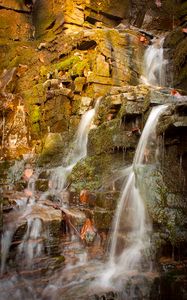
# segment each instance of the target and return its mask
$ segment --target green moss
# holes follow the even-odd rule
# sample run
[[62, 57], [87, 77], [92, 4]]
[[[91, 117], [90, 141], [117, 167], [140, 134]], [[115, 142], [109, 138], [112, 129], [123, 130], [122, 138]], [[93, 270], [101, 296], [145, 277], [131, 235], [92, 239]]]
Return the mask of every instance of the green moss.
[[77, 191], [81, 191], [82, 189], [86, 188], [89, 190], [91, 190], [98, 189], [100, 185], [99, 179], [99, 175], [95, 173], [95, 167], [92, 161], [92, 159], [85, 159], [79, 163], [74, 167], [73, 171], [70, 176], [69, 180], [73, 183], [73, 187], [75, 187]]
[[65, 261], [65, 257], [63, 255], [59, 255], [61, 256], [56, 257], [56, 260], [57, 264], [60, 264], [64, 262]]
[[76, 76], [82, 76], [85, 69], [89, 69], [89, 65], [88, 60], [84, 59], [85, 60], [79, 61], [73, 65], [71, 72], [71, 75]]
[[181, 65], [181, 66], [185, 63], [187, 54], [187, 39], [184, 39], [178, 46], [176, 49], [176, 51], [174, 57], [174, 63], [177, 65]]
[[92, 155], [97, 154], [109, 152], [112, 152], [115, 147], [117, 147], [123, 149], [131, 148], [132, 149], [136, 147], [138, 138], [136, 135], [128, 136], [124, 131], [124, 129], [121, 125], [120, 127], [121, 121], [117, 118], [110, 121], [104, 123], [96, 129], [91, 130], [89, 134], [88, 149], [88, 154]]
[[[14, 49], [15, 53], [15, 57], [9, 62], [9, 68], [16, 67], [18, 67], [20, 63], [21, 64], [26, 64], [31, 65], [35, 63], [37, 59], [37, 58], [34, 52], [34, 49], [31, 47], [24, 48], [24, 50], [19, 48], [19, 49], [15, 47]], [[13, 50], [10, 51], [12, 52], [11, 54], [13, 55]]]
[[111, 210], [115, 210], [120, 194], [119, 190], [118, 192], [114, 191], [109, 191], [111, 192], [98, 192], [96, 193], [95, 206], [96, 206], [100, 208]]
[[35, 123], [31, 125], [31, 136], [34, 138], [39, 138], [41, 129], [40, 130], [40, 126], [39, 123]]
[[6, 161], [1, 161], [0, 164], [0, 176], [2, 177], [6, 171], [10, 168], [11, 164], [11, 162], [7, 160], [8, 161], [4, 160]]
[[[140, 167], [136, 172], [136, 177], [138, 180], [138, 186], [140, 187], [140, 191], [143, 198], [146, 202], [148, 208], [149, 214], [152, 218], [155, 224], [159, 225], [162, 237], [158, 238], [156, 243], [154, 240], [155, 245], [158, 249], [161, 246], [156, 244], [158, 242], [162, 242], [161, 243], [170, 241], [173, 246], [177, 246], [181, 242], [185, 241], [185, 215], [184, 210], [180, 208], [181, 202], [178, 202], [176, 194], [169, 194], [162, 175], [161, 171], [150, 166]], [[171, 203], [171, 198], [173, 199]], [[162, 229], [164, 231], [162, 234]]]
[[180, 71], [180, 72], [176, 78], [175, 77], [174, 84], [175, 86], [179, 86], [178, 85], [184, 89], [186, 89], [186, 85], [185, 82], [183, 86], [183, 81], [186, 82], [187, 80], [187, 63]]
[[49, 72], [49, 69], [45, 66], [41, 66], [40, 70], [39, 71], [40, 76], [42, 77], [46, 77], [48, 72]]
[[44, 192], [48, 190], [48, 180], [38, 179], [35, 184], [35, 186], [36, 190]]
[[62, 156], [64, 155], [64, 151], [66, 147], [66, 143], [64, 143], [64, 140], [67, 140], [67, 135], [64, 139], [63, 136], [59, 133], [49, 133], [42, 139], [43, 148], [39, 157], [38, 161], [39, 165], [41, 165], [49, 163], [53, 163], [55, 164], [62, 160]]
[[168, 34], [164, 42], [164, 47], [167, 48], [174, 48], [179, 44], [182, 39], [183, 41], [184, 35], [184, 34], [181, 30], [181, 28], [177, 28], [177, 29]]
[[97, 229], [102, 230], [108, 230], [111, 226], [112, 221], [113, 217], [113, 213], [108, 211], [100, 210], [94, 210], [94, 223]]
[[23, 92], [24, 98], [26, 103], [26, 106], [30, 107], [29, 108], [29, 110], [32, 110], [32, 105], [35, 104], [41, 104], [43, 99], [44, 93], [44, 91], [43, 84], [38, 84], [32, 87], [32, 88], [28, 90]]
[[[104, 191], [109, 189], [110, 191], [112, 185], [114, 181], [114, 173], [122, 166], [123, 162], [123, 155], [120, 153], [110, 154], [102, 153], [104, 154], [88, 157], [77, 163], [68, 179], [72, 183], [71, 186], [72, 189], [79, 193], [83, 189], [88, 189], [90, 192], [95, 191], [102, 187]], [[129, 161], [129, 153], [127, 150], [126, 157], [126, 161]], [[105, 199], [103, 203], [108, 200]], [[98, 206], [99, 204], [99, 198], [98, 200]], [[106, 198], [109, 196], [105, 197]]]
[[18, 3], [22, 5], [26, 4], [25, 3], [25, 1], [23, 0], [17, 0]]
[[187, 3], [185, 0], [184, 3], [181, 4], [178, 12], [179, 17], [183, 17], [187, 15]]
[[62, 70], [63, 71], [67, 71], [71, 68], [72, 68], [74, 64], [80, 61], [80, 57], [76, 56], [72, 56], [68, 58], [67, 58], [61, 62], [57, 63], [58, 64], [53, 65], [54, 69], [57, 69], [58, 71]]
[[30, 118], [32, 123], [36, 123], [40, 121], [41, 115], [40, 111], [40, 107], [36, 105], [33, 105], [32, 107], [32, 111], [30, 113]]

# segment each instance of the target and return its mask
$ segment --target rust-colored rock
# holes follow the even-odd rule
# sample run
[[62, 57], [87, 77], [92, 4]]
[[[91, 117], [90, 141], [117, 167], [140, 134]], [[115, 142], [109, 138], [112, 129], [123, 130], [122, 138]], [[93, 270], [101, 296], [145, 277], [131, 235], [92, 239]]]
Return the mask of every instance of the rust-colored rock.
[[84, 189], [84, 191], [83, 189], [80, 193], [80, 202], [83, 204], [87, 204], [89, 201], [89, 191]]

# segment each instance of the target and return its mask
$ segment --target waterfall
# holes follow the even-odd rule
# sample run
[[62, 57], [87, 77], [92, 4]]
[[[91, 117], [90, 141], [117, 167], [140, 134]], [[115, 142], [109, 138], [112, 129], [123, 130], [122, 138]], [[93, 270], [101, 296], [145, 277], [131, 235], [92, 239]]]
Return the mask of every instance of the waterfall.
[[[35, 183], [38, 176], [39, 170], [36, 170], [29, 178], [27, 188], [25, 191], [26, 197], [16, 200], [17, 206], [14, 208], [13, 213], [12, 220], [7, 223], [4, 227], [4, 231], [2, 235], [1, 243], [2, 247], [1, 252], [1, 274], [3, 274], [6, 268], [6, 262], [14, 234], [22, 221], [25, 217], [27, 224], [27, 229], [24, 235], [21, 243], [18, 248], [17, 259], [23, 258], [26, 266], [31, 266], [33, 259], [40, 256], [43, 252], [44, 248], [43, 241], [47, 238], [47, 234], [40, 218], [39, 217], [33, 218], [32, 213], [33, 209], [37, 203], [36, 204], [35, 191]], [[66, 167], [61, 166], [53, 170], [50, 180], [51, 184], [50, 189], [47, 194], [50, 192], [54, 194], [60, 193], [63, 189], [67, 178], [78, 161], [87, 155], [87, 147], [88, 135], [92, 121], [97, 111], [100, 100], [98, 98], [94, 108], [88, 111], [83, 115], [73, 142], [73, 146], [66, 159]], [[44, 193], [41, 198], [41, 199], [46, 197], [46, 193]], [[18, 169], [14, 168], [15, 172]]]
[[53, 194], [57, 194], [61, 192], [63, 190], [68, 176], [71, 172], [73, 168], [76, 164], [79, 161], [87, 155], [87, 147], [88, 135], [90, 128], [91, 125], [98, 108], [99, 102], [99, 98], [96, 102], [96, 103], [94, 108], [88, 111], [83, 115], [81, 120], [71, 149], [67, 157], [65, 162], [66, 166], [60, 166], [54, 169], [51, 175], [50, 180], [50, 192]]
[[121, 192], [121, 195], [114, 219], [113, 226], [113, 232], [111, 242], [109, 261], [107, 268], [102, 276], [102, 284], [107, 285], [111, 285], [111, 280], [123, 273], [125, 273], [136, 270], [140, 267], [143, 252], [149, 247], [149, 236], [151, 229], [151, 225], [146, 210], [145, 205], [136, 182], [136, 171], [145, 164], [149, 162], [153, 151], [156, 156], [156, 127], [159, 117], [166, 110], [167, 105], [162, 106], [158, 106], [153, 108], [147, 121], [138, 144], [132, 166], [128, 167], [124, 171], [126, 178], [124, 185]]
[[144, 77], [143, 79], [144, 83], [149, 84], [155, 86], [165, 86], [165, 72], [167, 61], [164, 57], [164, 51], [163, 47], [164, 39], [163, 37], [159, 39], [158, 38], [154, 39], [152, 45], [149, 46], [145, 52], [144, 61]]
[[11, 244], [13, 235], [15, 231], [15, 229], [12, 225], [11, 228], [10, 228], [3, 232], [1, 239], [1, 275], [3, 274], [5, 269], [6, 261], [8, 254], [9, 249]]
[[43, 243], [43, 239], [45, 236], [45, 231], [42, 227], [42, 223], [41, 219], [38, 218], [34, 219], [28, 219], [27, 222], [27, 230], [25, 234], [21, 243], [18, 248], [18, 260], [20, 256], [26, 260], [26, 266], [31, 265], [33, 258], [39, 257], [43, 253], [44, 247]]

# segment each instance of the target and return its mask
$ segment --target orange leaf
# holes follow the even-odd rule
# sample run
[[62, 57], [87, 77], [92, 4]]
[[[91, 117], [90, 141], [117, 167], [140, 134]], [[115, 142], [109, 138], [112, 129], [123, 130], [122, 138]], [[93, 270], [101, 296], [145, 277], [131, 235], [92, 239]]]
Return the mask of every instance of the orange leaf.
[[176, 97], [181, 97], [181, 94], [175, 89], [174, 88], [171, 92], [171, 96], [172, 95]]
[[143, 42], [143, 44], [146, 40], [147, 39], [143, 36], [140, 36], [140, 42]]
[[85, 221], [81, 230], [81, 239], [84, 239], [85, 235], [87, 231], [94, 231], [93, 225], [91, 220], [90, 220], [88, 217]]
[[187, 33], [187, 28], [182, 28], [182, 32], [185, 33]]
[[80, 193], [80, 202], [83, 203], [88, 203], [89, 199], [89, 192], [88, 191], [84, 189], [84, 191], [83, 189]]

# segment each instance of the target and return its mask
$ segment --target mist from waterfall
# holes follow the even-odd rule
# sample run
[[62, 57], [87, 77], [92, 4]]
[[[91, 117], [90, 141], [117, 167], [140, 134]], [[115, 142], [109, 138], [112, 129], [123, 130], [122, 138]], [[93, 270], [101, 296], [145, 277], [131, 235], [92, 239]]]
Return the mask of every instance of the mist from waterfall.
[[163, 37], [161, 38], [156, 38], [152, 40], [152, 44], [146, 49], [144, 57], [144, 62], [143, 71], [144, 75], [143, 80], [145, 84], [147, 84], [155, 86], [165, 86], [166, 84], [166, 80], [165, 76], [166, 70], [166, 66], [168, 62], [164, 57], [164, 51], [163, 46], [164, 42], [164, 38]]
[[113, 224], [109, 261], [106, 269], [101, 277], [101, 281], [104, 286], [111, 286], [113, 280], [123, 274], [127, 274], [128, 272], [141, 270], [141, 264], [145, 252], [149, 247], [151, 228], [151, 223], [147, 214], [145, 204], [141, 194], [140, 193], [136, 178], [138, 169], [142, 167], [149, 162], [150, 157], [154, 152], [154, 156], [156, 156], [157, 141], [156, 134], [156, 127], [160, 116], [166, 109], [168, 105], [161, 105], [153, 108], [146, 123], [138, 144], [133, 162], [133, 164], [129, 167], [124, 169], [125, 180], [114, 219]]

